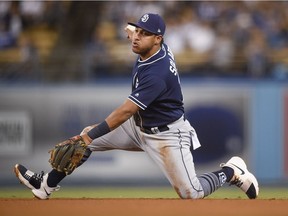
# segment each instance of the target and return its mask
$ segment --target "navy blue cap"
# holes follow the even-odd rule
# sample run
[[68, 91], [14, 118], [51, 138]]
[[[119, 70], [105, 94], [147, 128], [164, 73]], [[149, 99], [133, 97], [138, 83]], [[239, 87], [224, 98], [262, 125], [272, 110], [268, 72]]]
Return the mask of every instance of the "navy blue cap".
[[156, 14], [149, 13], [145, 14], [139, 19], [137, 23], [133, 23], [129, 22], [127, 23], [133, 26], [141, 28], [147, 31], [157, 35], [164, 35], [166, 27], [164, 20], [157, 14]]

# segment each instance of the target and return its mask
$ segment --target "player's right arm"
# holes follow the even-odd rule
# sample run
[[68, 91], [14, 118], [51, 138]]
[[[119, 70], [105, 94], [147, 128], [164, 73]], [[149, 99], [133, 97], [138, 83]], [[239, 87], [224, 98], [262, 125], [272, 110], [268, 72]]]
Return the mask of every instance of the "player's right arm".
[[127, 99], [122, 105], [117, 108], [106, 118], [104, 122], [103, 122], [98, 125], [92, 126], [92, 128], [88, 132], [84, 132], [81, 136], [82, 136], [86, 144], [90, 144], [93, 140], [99, 137], [108, 133], [118, 127], [134, 115], [140, 108], [134, 103], [131, 100]]
[[109, 126], [110, 129], [113, 130], [118, 127], [126, 121], [136, 113], [140, 108], [134, 103], [128, 99], [124, 102], [124, 103], [112, 112], [105, 120]]

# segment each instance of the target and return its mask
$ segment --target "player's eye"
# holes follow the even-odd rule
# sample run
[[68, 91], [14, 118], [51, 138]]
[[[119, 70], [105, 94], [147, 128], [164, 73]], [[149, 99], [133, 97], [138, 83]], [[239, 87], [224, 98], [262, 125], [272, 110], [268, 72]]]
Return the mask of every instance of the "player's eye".
[[144, 36], [151, 36], [155, 34], [145, 31], [143, 31], [142, 34]]
[[142, 29], [136, 28], [135, 32], [139, 34], [140, 35], [145, 37], [154, 35], [154, 34], [149, 32]]

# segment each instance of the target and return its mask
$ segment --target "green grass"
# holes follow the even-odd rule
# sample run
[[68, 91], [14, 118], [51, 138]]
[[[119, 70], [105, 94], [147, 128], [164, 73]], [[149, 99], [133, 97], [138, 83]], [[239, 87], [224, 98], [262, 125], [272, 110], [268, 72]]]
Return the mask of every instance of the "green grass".
[[[63, 187], [59, 192], [53, 193], [53, 198], [178, 198], [178, 196], [174, 190], [170, 187], [141, 187], [137, 188], [131, 187], [72, 187]], [[223, 187], [208, 197], [214, 199], [247, 199], [246, 195], [237, 188], [233, 187]], [[260, 189], [259, 199], [288, 199], [288, 188], [272, 187], [266, 187]], [[0, 188], [0, 198], [31, 198], [32, 194], [30, 190], [23, 187], [15, 187], [13, 188]]]

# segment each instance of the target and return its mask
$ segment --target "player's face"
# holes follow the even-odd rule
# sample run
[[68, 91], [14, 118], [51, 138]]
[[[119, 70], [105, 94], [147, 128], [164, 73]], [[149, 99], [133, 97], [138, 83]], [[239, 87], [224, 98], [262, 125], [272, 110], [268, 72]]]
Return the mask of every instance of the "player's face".
[[136, 28], [133, 34], [132, 39], [132, 51], [137, 54], [139, 54], [142, 60], [144, 60], [148, 58], [158, 51], [160, 44], [161, 44], [162, 36], [151, 33], [140, 28]]

